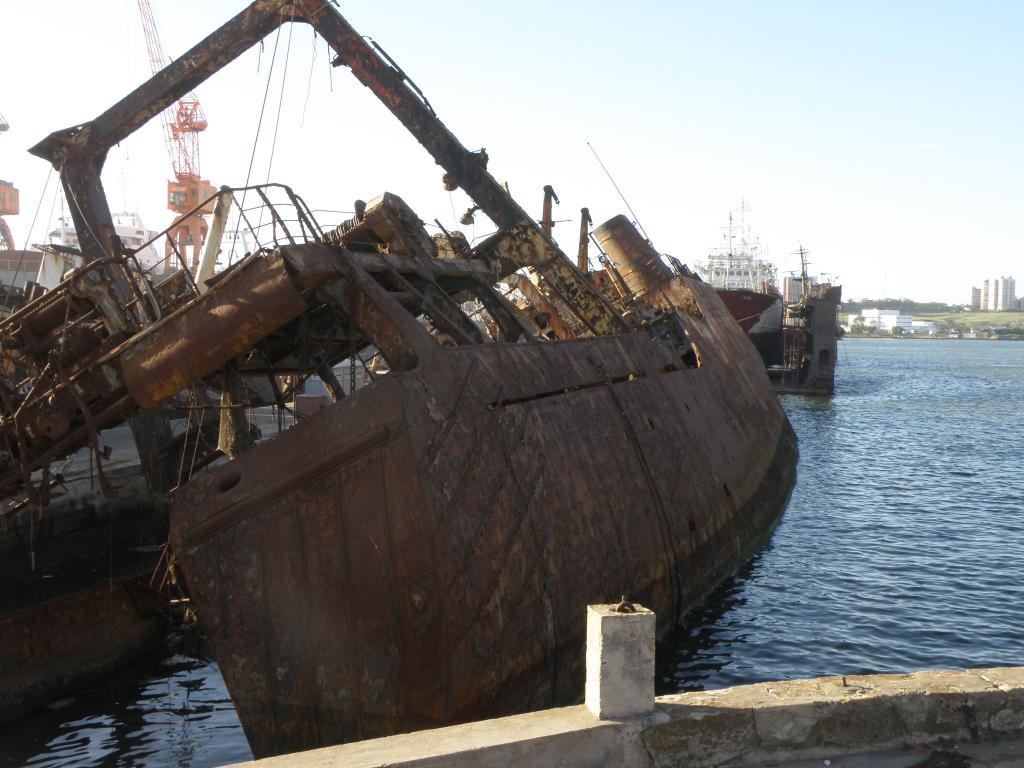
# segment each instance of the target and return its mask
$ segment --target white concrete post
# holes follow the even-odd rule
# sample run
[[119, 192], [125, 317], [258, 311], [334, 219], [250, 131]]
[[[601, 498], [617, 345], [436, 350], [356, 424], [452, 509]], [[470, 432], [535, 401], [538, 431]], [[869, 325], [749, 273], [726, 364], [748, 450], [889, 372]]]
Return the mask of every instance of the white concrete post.
[[618, 612], [615, 605], [592, 605], [587, 607], [587, 635], [585, 704], [596, 717], [603, 719], [643, 716], [654, 710], [654, 659], [656, 623], [654, 613], [636, 603], [633, 612]]
[[195, 276], [195, 280], [200, 294], [204, 293], [209, 289], [205, 281], [213, 276], [225, 229], [228, 223], [228, 219], [234, 199], [230, 192], [220, 193], [216, 203], [212, 223], [206, 238], [206, 246]]

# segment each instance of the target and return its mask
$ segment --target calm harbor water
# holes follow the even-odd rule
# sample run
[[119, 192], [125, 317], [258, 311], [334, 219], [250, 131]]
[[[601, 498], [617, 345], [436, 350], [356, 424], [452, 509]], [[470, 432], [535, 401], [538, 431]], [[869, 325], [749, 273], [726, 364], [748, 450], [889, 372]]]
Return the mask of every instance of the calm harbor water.
[[939, 340], [853, 340], [842, 341], [837, 395], [831, 400], [788, 397], [783, 401], [800, 441], [799, 478], [786, 514], [769, 545], [722, 587], [659, 650], [657, 688], [663, 693], [793, 677], [1024, 663], [1024, 476], [1020, 473], [1024, 439], [1024, 343]]
[[[902, 341], [855, 339], [841, 346], [837, 395], [830, 399], [784, 398], [784, 404], [800, 439], [799, 479], [785, 517], [768, 546], [717, 591], [658, 651], [658, 693], [792, 677], [1024, 663], [1024, 484], [1020, 461], [1024, 444], [1024, 342]], [[0, 766], [212, 766], [246, 759], [250, 753], [215, 664], [175, 656], [159, 664], [129, 670], [96, 689], [0, 731]]]

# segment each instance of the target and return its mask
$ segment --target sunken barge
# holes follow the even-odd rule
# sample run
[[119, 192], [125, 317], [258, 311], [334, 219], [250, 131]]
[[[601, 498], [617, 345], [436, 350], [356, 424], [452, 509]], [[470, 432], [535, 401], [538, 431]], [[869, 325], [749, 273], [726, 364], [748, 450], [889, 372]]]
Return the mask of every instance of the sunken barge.
[[[25, 379], [5, 386], [0, 485], [41, 508], [54, 459], [90, 445], [100, 463], [96, 431], [131, 419], [150, 485], [171, 495], [170, 544], [175, 572], [208, 636], [254, 753], [261, 756], [570, 702], [582, 694], [580, 613], [587, 604], [626, 594], [655, 609], [663, 632], [767, 538], [785, 507], [795, 477], [796, 439], [755, 351], [712, 288], [683, 271], [669, 272], [654, 249], [620, 216], [605, 225], [604, 249], [622, 290], [614, 300], [568, 258], [486, 169], [487, 154], [463, 148], [392, 59], [377, 51], [330, 5], [316, 0], [258, 0], [94, 121], [52, 135], [32, 150], [58, 168], [81, 236], [85, 265], [6, 322], [3, 343]], [[388, 193], [357, 207], [354, 219], [323, 229], [299, 195], [278, 184], [253, 188], [274, 228], [254, 234], [260, 247], [227, 270], [197, 284], [185, 270], [161, 284], [139, 279], [133, 256], [115, 236], [99, 175], [108, 149], [286, 21], [311, 24], [362, 84], [371, 90], [443, 168], [446, 188], [463, 188], [498, 231], [474, 247], [447, 233], [432, 238], [402, 199]], [[320, 375], [335, 402], [272, 439], [255, 442], [245, 413], [262, 405], [283, 405], [305, 378]], [[170, 442], [165, 407], [184, 390], [219, 423], [214, 441], [183, 435]], [[374, 373], [371, 384], [347, 392], [332, 372], [345, 359]], [[234, 189], [217, 192], [213, 233], [221, 231]]]
[[841, 286], [824, 283], [811, 282], [805, 278], [801, 297], [786, 304], [782, 334], [778, 344], [782, 354], [782, 362], [768, 368], [768, 375], [778, 393], [783, 394], [832, 395], [835, 390], [835, 371], [838, 360], [838, 341], [843, 335], [837, 317], [842, 291]]

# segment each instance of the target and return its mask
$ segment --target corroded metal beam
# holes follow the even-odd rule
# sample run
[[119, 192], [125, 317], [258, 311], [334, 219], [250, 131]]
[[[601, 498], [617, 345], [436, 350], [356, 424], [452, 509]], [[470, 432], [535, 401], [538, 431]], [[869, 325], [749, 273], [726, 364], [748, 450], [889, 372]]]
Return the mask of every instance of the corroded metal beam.
[[559, 339], [570, 339], [575, 336], [565, 325], [557, 309], [532, 281], [523, 274], [518, 273], [510, 276], [510, 284], [521, 292], [530, 304], [531, 309], [530, 313], [536, 325], [544, 332], [548, 329]]
[[[526, 223], [548, 242], [548, 249], [565, 263], [552, 278], [564, 286], [558, 290], [581, 297], [585, 323], [597, 333], [624, 332], [630, 330], [609, 302], [592, 287], [575, 266], [486, 169], [486, 152], [469, 152], [445, 126], [427, 102], [393, 61], [381, 55], [328, 3], [317, 0], [258, 0], [91, 122], [54, 133], [29, 151], [49, 161], [61, 172], [86, 261], [121, 255], [123, 249], [116, 235], [99, 176], [108, 150], [285, 22], [310, 23], [338, 55], [335, 62], [349, 67], [357, 79], [371, 90], [439, 164], [452, 182], [462, 187], [501, 229]], [[552, 277], [551, 258], [532, 265], [545, 278]], [[123, 276], [117, 275], [119, 290], [129, 299]]]
[[618, 313], [614, 314], [614, 323], [603, 307], [609, 303], [570, 261], [543, 234], [538, 227], [527, 224], [520, 224], [497, 234], [482, 243], [476, 250], [486, 258], [503, 262], [510, 262], [523, 267], [532, 267], [544, 277], [545, 287], [578, 317], [589, 330], [596, 335], [607, 335], [619, 332], [624, 322]]
[[[92, 121], [55, 132], [30, 149], [31, 153], [49, 161], [60, 173], [65, 192], [68, 198], [84, 258], [88, 261], [122, 254], [122, 247], [117, 237], [100, 177], [108, 151], [166, 108], [236, 58], [285, 21], [289, 21], [291, 0], [258, 0]], [[124, 279], [119, 278], [119, 288], [127, 295]]]
[[581, 320], [597, 333], [629, 332], [629, 328], [609, 302], [592, 287], [580, 271], [486, 169], [487, 157], [485, 151], [473, 152], [466, 149], [441, 121], [425, 99], [411, 87], [404, 73], [376, 52], [332, 7], [317, 0], [301, 0], [310, 22], [337, 54], [336, 62], [349, 67], [357, 79], [373, 92], [388, 109], [393, 113], [445, 171], [447, 176], [461, 187], [501, 229], [527, 224], [547, 242], [547, 249], [564, 264], [554, 273], [551, 267], [558, 262], [543, 255], [536, 263], [524, 264], [535, 268], [544, 277], [563, 285], [557, 292], [579, 296], [583, 305]]

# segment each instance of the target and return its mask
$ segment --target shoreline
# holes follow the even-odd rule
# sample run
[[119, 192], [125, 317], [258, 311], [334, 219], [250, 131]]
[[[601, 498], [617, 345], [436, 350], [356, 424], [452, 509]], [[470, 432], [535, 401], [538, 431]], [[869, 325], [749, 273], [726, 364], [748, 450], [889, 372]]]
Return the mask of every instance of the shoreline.
[[885, 334], [862, 334], [844, 333], [841, 339], [867, 339], [891, 341], [923, 340], [932, 341], [977, 341], [981, 342], [1004, 341], [1024, 341], [1024, 336], [1008, 338], [999, 337], [971, 338], [925, 335], [913, 335], [893, 336]]

